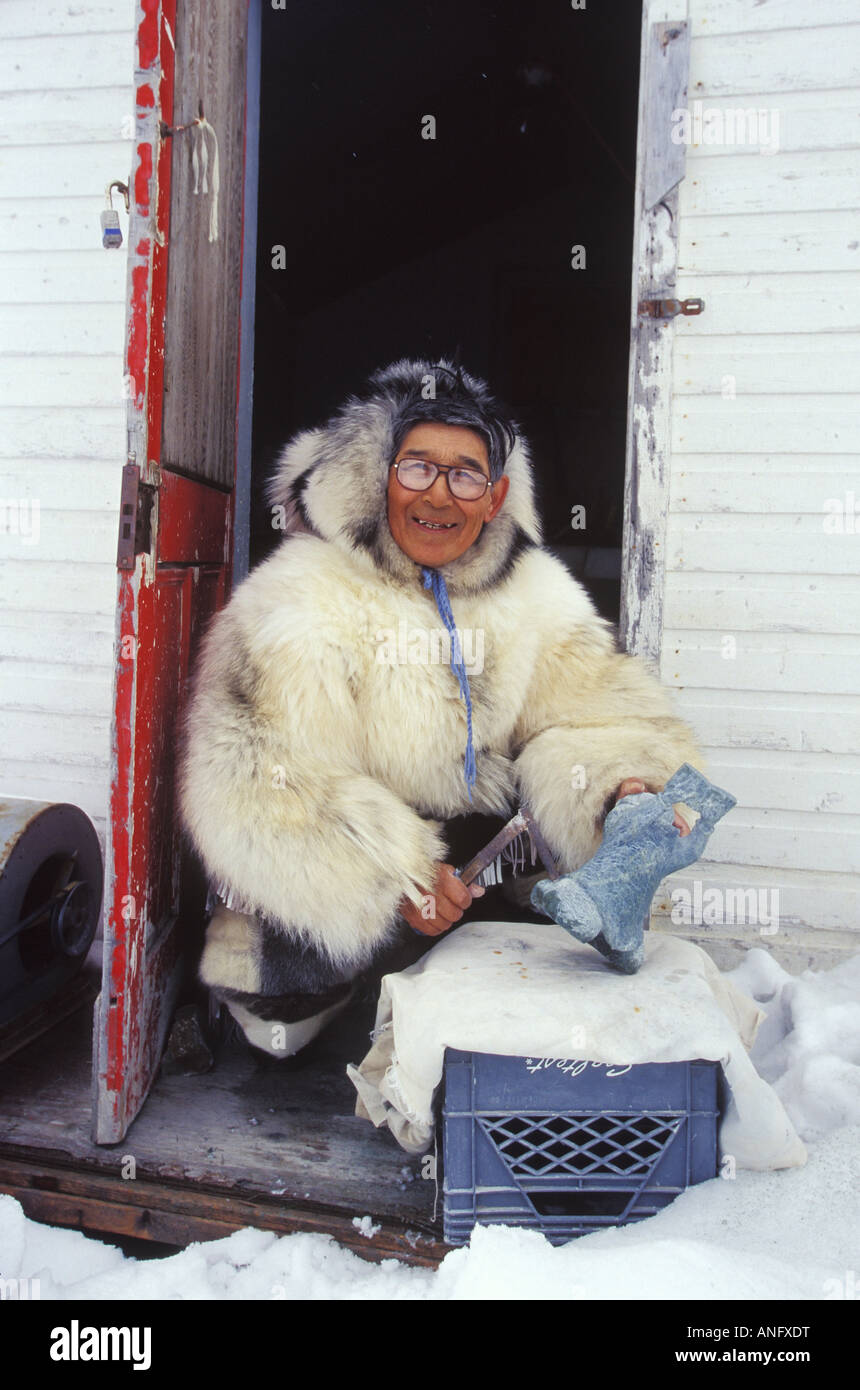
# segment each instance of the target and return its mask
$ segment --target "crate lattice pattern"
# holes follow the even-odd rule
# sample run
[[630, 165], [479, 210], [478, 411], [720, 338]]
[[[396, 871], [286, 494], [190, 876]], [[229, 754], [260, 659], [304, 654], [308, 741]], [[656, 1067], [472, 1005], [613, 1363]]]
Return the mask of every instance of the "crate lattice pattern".
[[677, 1132], [684, 1118], [652, 1112], [631, 1114], [508, 1114], [476, 1116], [480, 1126], [496, 1146], [513, 1176], [524, 1178], [545, 1177], [563, 1174], [631, 1176], [648, 1174]]

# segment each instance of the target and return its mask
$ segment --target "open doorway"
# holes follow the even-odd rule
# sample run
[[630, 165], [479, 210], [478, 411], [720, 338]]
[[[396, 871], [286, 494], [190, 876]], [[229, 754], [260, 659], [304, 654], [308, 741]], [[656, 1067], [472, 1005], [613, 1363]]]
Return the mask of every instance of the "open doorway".
[[459, 354], [464, 367], [487, 380], [512, 409], [532, 445], [545, 540], [590, 590], [603, 615], [616, 622], [619, 610], [641, 0], [592, 0], [577, 9], [567, 0], [427, 0], [405, 7], [396, 0], [370, 0], [353, 8], [328, 0], [306, 7], [286, 0], [285, 9], [263, 8], [260, 165], [250, 564], [259, 563], [280, 540], [263, 503], [263, 488], [278, 450], [297, 430], [320, 423], [371, 370], [402, 356]]

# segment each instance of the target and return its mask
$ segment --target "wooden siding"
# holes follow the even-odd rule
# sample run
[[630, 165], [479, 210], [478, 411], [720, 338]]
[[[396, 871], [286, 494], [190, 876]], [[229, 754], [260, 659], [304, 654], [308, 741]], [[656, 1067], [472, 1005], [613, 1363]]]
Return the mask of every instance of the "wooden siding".
[[[0, 526], [0, 656], [4, 673], [0, 698], [0, 788], [8, 794], [77, 803], [93, 820], [104, 848], [108, 797], [113, 654], [116, 602], [116, 540], [121, 472], [126, 453], [126, 408], [123, 378], [126, 252], [105, 251], [100, 244], [99, 218], [108, 181], [128, 178], [132, 150], [134, 0], [82, 0], [76, 4], [6, 0], [0, 8], [0, 460], [0, 502], [6, 507]], [[38, 503], [38, 535], [25, 536], [18, 520], [32, 517]]]
[[232, 489], [234, 482], [242, 236], [241, 210], [243, 205], [246, 11], [244, 5], [226, 4], [213, 9], [213, 0], [185, 0], [176, 22], [176, 65], [182, 79], [172, 122], [177, 126], [187, 125], [202, 107], [217, 136], [217, 148], [210, 133], [204, 137], [210, 163], [219, 149], [218, 238], [210, 241], [210, 207], [215, 193], [194, 195], [192, 170], [193, 134], [187, 131], [174, 135], [170, 195], [170, 241], [166, 313], [161, 464]]
[[[860, 517], [827, 524], [828, 499], [860, 507], [860, 242], [857, 213], [860, 160], [860, 18], [855, 0], [767, 0], [690, 0], [691, 60], [688, 99], [717, 130], [731, 110], [767, 112], [762, 129], [776, 148], [767, 154], [751, 143], [690, 144], [680, 198], [678, 295], [705, 298], [703, 315], [674, 322], [671, 485], [669, 489], [661, 678], [677, 690], [677, 706], [699, 732], [714, 779], [738, 795], [738, 807], [714, 832], [706, 861], [663, 887], [692, 887], [779, 889], [780, 932], [760, 942], [776, 950], [793, 929], [807, 949], [816, 929], [860, 930]], [[733, 931], [749, 943], [758, 933], [753, 926]]]

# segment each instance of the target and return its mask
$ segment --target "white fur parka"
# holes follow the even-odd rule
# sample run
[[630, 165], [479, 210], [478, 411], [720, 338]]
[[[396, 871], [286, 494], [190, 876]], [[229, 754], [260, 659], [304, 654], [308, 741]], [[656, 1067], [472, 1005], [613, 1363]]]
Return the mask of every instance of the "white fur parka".
[[[660, 683], [638, 661], [617, 651], [611, 631], [577, 581], [541, 545], [526, 447], [519, 437], [505, 467], [511, 486], [502, 509], [463, 556], [442, 569], [467, 658], [478, 778], [470, 804], [464, 774], [466, 710], [440, 634], [443, 628], [432, 594], [422, 586], [420, 567], [395, 545], [387, 524], [386, 497], [394, 421], [403, 395], [435, 368], [427, 362], [401, 362], [377, 374], [367, 395], [352, 398], [328, 426], [300, 434], [283, 452], [270, 493], [288, 532], [277, 551], [241, 584], [204, 636], [186, 720], [179, 781], [182, 820], [218, 892], [234, 910], [264, 916], [350, 971], [361, 967], [392, 934], [404, 895], [417, 904], [434, 883], [435, 862], [447, 859], [441, 823], [472, 810], [503, 815], [527, 800], [563, 871], [578, 867], [598, 845], [607, 800], [626, 776], [660, 787], [683, 761], [700, 762], [691, 732], [672, 712]], [[242, 960], [224, 961], [211, 952], [201, 971], [208, 983], [255, 988]]]

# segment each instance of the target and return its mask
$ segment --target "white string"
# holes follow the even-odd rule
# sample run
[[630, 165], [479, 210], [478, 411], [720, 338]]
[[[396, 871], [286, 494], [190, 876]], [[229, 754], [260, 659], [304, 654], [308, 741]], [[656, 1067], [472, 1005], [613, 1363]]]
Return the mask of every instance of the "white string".
[[209, 164], [209, 154], [206, 138], [206, 132], [211, 133], [213, 148], [211, 182], [211, 195], [208, 239], [210, 243], [218, 241], [219, 237], [218, 212], [218, 198], [220, 187], [219, 146], [215, 129], [205, 118], [201, 117], [195, 121], [192, 149], [192, 168], [194, 176], [194, 194], [210, 192], [210, 186], [208, 174]]
[[208, 181], [208, 150], [205, 138], [201, 136], [200, 145], [200, 157], [202, 173], [200, 190], [204, 195], [209, 192]]
[[[503, 883], [503, 863], [510, 863], [514, 877], [526, 869], [526, 850], [523, 836], [519, 833], [477, 876], [473, 882], [486, 887]], [[535, 849], [531, 845], [531, 864], [535, 863]]]
[[511, 863], [514, 876], [525, 869], [525, 850], [522, 833], [520, 833], [503, 849], [502, 856], [507, 862]]

